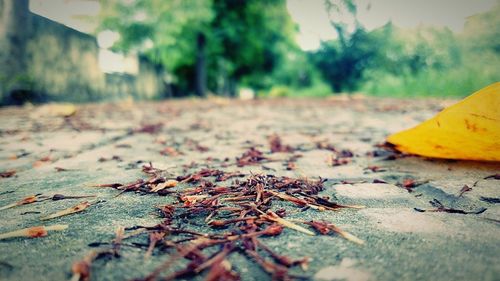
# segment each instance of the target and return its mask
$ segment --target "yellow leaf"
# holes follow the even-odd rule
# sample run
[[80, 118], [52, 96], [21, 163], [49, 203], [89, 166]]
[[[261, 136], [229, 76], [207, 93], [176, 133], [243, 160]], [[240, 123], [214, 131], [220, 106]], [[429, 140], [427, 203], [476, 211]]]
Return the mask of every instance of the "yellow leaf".
[[445, 109], [432, 118], [410, 129], [388, 136], [387, 141], [395, 146], [400, 151], [424, 156], [438, 158], [489, 161], [500, 161], [500, 81], [478, 91], [461, 101]]
[[68, 103], [54, 103], [52, 104], [47, 104], [39, 107], [38, 109], [33, 115], [34, 118], [41, 117], [45, 117], [49, 116], [54, 117], [67, 117], [71, 116], [75, 114], [77, 110], [77, 108], [74, 104]]

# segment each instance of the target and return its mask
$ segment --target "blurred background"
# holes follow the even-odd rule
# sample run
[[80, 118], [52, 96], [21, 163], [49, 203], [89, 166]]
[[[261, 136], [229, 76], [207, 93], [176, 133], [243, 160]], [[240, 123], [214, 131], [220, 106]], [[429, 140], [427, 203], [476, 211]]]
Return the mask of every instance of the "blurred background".
[[399, 97], [462, 97], [500, 79], [500, 1], [496, 0], [328, 0], [245, 0], [30, 0], [0, 0], [0, 101], [2, 105], [59, 101], [82, 102], [132, 100], [153, 100], [193, 96], [203, 97], [212, 95], [243, 98], [268, 97], [322, 97], [341, 93]]

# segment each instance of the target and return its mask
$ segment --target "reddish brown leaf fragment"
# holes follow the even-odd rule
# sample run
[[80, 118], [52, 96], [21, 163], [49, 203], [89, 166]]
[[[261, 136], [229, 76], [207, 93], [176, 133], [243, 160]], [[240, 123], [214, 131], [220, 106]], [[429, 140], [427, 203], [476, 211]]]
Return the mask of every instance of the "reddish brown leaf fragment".
[[326, 223], [314, 221], [310, 221], [312, 222], [307, 222], [307, 224], [311, 225], [313, 228], [321, 234], [323, 235], [327, 235], [331, 230], [330, 229], [327, 225]]
[[351, 150], [345, 149], [342, 150], [338, 153], [337, 153], [340, 158], [351, 158], [355, 155], [354, 154]]
[[57, 171], [55, 172], [60, 172], [67, 171], [69, 170], [61, 167], [55, 167], [53, 168]]
[[71, 280], [84, 281], [89, 281], [90, 279], [90, 263], [84, 260], [79, 260], [81, 261], [77, 261], [72, 264], [72, 272], [74, 276], [75, 277]]
[[404, 188], [409, 192], [410, 192], [414, 191], [412, 189], [417, 186], [417, 182], [413, 179], [407, 178], [409, 179], [404, 179], [402, 184], [400, 185]]
[[330, 166], [337, 166], [346, 165], [350, 163], [351, 163], [352, 159], [349, 157], [341, 157], [337, 154], [331, 154], [333, 155], [329, 155], [327, 159], [327, 164]]
[[133, 147], [129, 144], [123, 143], [124, 144], [118, 144], [114, 146], [117, 148], [131, 148]]
[[292, 280], [288, 273], [288, 268], [284, 266], [276, 264], [272, 262], [265, 259], [258, 254], [257, 251], [249, 250], [245, 250], [245, 253], [250, 257], [254, 259], [256, 263], [260, 265], [264, 270], [273, 276], [272, 280]]
[[306, 224], [310, 225], [320, 233], [320, 234], [325, 235], [330, 234], [328, 233], [333, 232], [350, 241], [361, 245], [364, 244], [364, 241], [349, 233], [330, 223], [314, 221], [309, 221], [311, 222], [303, 222]]
[[254, 216], [252, 217], [247, 217], [231, 219], [223, 220], [215, 220], [211, 221], [208, 223], [210, 226], [217, 227], [221, 227], [226, 226], [226, 225], [235, 223], [248, 220], [254, 220], [258, 218]]
[[151, 124], [146, 124], [139, 128], [134, 130], [135, 133], [141, 133], [156, 134], [160, 132], [163, 126], [163, 123], [159, 122], [161, 123]]
[[375, 173], [377, 172], [381, 172], [386, 171], [386, 170], [378, 166], [369, 166], [365, 168], [365, 170], [369, 170]]
[[165, 189], [176, 187], [178, 182], [175, 180], [167, 180], [167, 181], [160, 183], [153, 187], [152, 186], [150, 192], [157, 192], [161, 191]]
[[245, 174], [238, 172], [232, 172], [226, 173], [228, 172], [224, 172], [221, 174], [216, 176], [216, 182], [225, 181], [234, 177], [241, 177], [245, 176]]
[[27, 233], [29, 237], [34, 238], [39, 237], [43, 237], [47, 235], [47, 231], [46, 230], [43, 226], [38, 226], [40, 227], [32, 227], [28, 229]]
[[90, 281], [91, 277], [90, 273], [91, 265], [95, 260], [102, 256], [109, 255], [114, 255], [113, 251], [109, 249], [103, 249], [99, 250], [93, 250], [86, 254], [82, 260], [74, 262], [72, 266], [72, 270], [73, 276], [71, 280], [86, 281]]
[[36, 168], [37, 167], [39, 167], [48, 163], [49, 161], [50, 163], [53, 159], [49, 156], [45, 156], [38, 160], [33, 163], [32, 166]]
[[264, 160], [267, 160], [268, 158], [264, 156], [262, 152], [252, 147], [244, 153], [243, 153], [241, 157], [237, 158], [236, 157], [237, 167], [241, 167], [249, 165], [254, 165], [259, 163]]
[[113, 183], [111, 184], [103, 184], [91, 185], [94, 187], [108, 187], [115, 188], [115, 189], [120, 187], [124, 185], [123, 184], [117, 183]]
[[273, 212], [269, 210], [269, 211], [261, 216], [263, 218], [272, 222], [275, 222], [285, 227], [304, 233], [308, 235], [314, 236], [315, 234], [307, 229], [304, 228], [292, 222], [282, 218]]
[[405, 179], [403, 182], [403, 187], [408, 188], [414, 187], [416, 182], [415, 181], [414, 179]]
[[467, 185], [465, 185], [461, 188], [460, 192], [459, 197], [462, 197], [464, 193], [468, 192], [472, 190], [472, 188]]
[[328, 150], [333, 152], [337, 152], [336, 148], [331, 144], [326, 141], [320, 141], [316, 142], [316, 147], [319, 149]]
[[114, 160], [118, 162], [122, 162], [123, 160], [120, 156], [114, 155], [110, 158], [102, 157], [98, 158], [97, 162], [104, 162]]
[[293, 203], [300, 207], [304, 207], [308, 205], [308, 203], [306, 200], [298, 198], [295, 197], [290, 195], [269, 190], [268, 192], [273, 195], [283, 200], [285, 200]]
[[226, 259], [215, 262], [210, 268], [210, 270], [208, 273], [205, 278], [205, 281], [236, 281], [241, 280], [239, 276], [235, 271], [231, 270], [231, 264]]
[[258, 247], [269, 253], [273, 259], [278, 262], [278, 263], [287, 267], [290, 267], [298, 265], [305, 265], [309, 262], [309, 258], [305, 258], [298, 260], [293, 260], [287, 256], [281, 255], [275, 252], [268, 247], [259, 240], [255, 238], [255, 241]]
[[233, 251], [235, 247], [233, 243], [229, 242], [229, 243], [224, 244], [223, 248], [216, 254], [211, 258], [204, 262], [200, 265], [194, 270], [197, 274], [198, 273], [209, 267], [222, 261]]
[[53, 225], [49, 226], [38, 226], [27, 228], [17, 230], [5, 233], [0, 234], [0, 240], [13, 238], [20, 237], [37, 238], [47, 236], [48, 231], [61, 231], [66, 229], [69, 227], [66, 225]]
[[199, 181], [203, 178], [205, 177], [209, 177], [213, 176], [216, 177], [216, 181], [222, 181], [230, 178], [234, 176], [241, 176], [243, 175], [237, 172], [235, 173], [226, 173], [222, 171], [214, 169], [203, 169], [195, 173], [176, 177], [177, 181], [190, 183], [194, 183]]
[[60, 211], [57, 212], [47, 216], [40, 218], [42, 220], [47, 220], [55, 218], [72, 214], [84, 211], [86, 209], [91, 205], [88, 201], [84, 201], [70, 208]]
[[168, 146], [166, 147], [160, 151], [161, 156], [162, 155], [175, 157], [176, 156], [182, 155], [183, 154], [176, 149], [170, 146]]
[[94, 195], [79, 195], [75, 196], [69, 195], [57, 194], [55, 194], [52, 196], [48, 198], [54, 201], [62, 200], [67, 199], [75, 199], [86, 198], [90, 198], [97, 197]]
[[284, 228], [280, 225], [276, 224], [273, 224], [269, 226], [262, 231], [262, 234], [270, 236], [276, 236], [282, 233]]
[[192, 139], [186, 139], [185, 141], [185, 145], [191, 150], [192, 150], [203, 153], [204, 152], [206, 152], [210, 150], [209, 148], [200, 144], [199, 142]]
[[271, 153], [283, 152], [286, 153], [293, 152], [294, 150], [291, 146], [283, 144], [279, 135], [275, 134], [273, 134], [268, 138], [270, 147]]
[[32, 196], [28, 196], [14, 203], [9, 204], [5, 206], [0, 207], [0, 210], [3, 210], [19, 206], [33, 203], [38, 201], [38, 196], [36, 195], [30, 195]]
[[0, 177], [5, 178], [13, 177], [16, 173], [16, 171], [14, 170], [6, 170], [8, 171], [0, 172]]
[[500, 174], [493, 174], [495, 175], [491, 175], [484, 178], [485, 179], [491, 179], [500, 180]]
[[152, 232], [149, 237], [150, 243], [148, 249], [145, 254], [144, 258], [146, 259], [150, 257], [158, 241], [160, 241], [165, 237], [165, 233], [159, 232]]

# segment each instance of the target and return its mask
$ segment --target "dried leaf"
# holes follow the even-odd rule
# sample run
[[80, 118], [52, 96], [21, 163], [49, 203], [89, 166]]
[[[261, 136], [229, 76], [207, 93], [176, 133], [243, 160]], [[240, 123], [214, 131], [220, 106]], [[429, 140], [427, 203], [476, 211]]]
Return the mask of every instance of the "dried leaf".
[[27, 228], [0, 234], [0, 240], [19, 237], [23, 237], [34, 238], [43, 237], [47, 235], [48, 231], [60, 231], [64, 230], [68, 228], [68, 225], [52, 225], [50, 226], [38, 226]]
[[330, 223], [314, 221], [310, 221], [312, 222], [303, 222], [314, 227], [317, 231], [323, 235], [327, 235], [331, 232], [335, 232], [336, 233], [347, 240], [361, 245], [364, 244], [364, 241], [353, 235], [349, 233]]
[[464, 193], [468, 192], [472, 190], [472, 188], [467, 185], [464, 185], [460, 191], [459, 197], [462, 197]]
[[16, 172], [15, 170], [6, 170], [8, 171], [0, 172], [0, 177], [4, 178], [8, 178], [13, 176], [17, 173]]
[[36, 195], [30, 195], [32, 196], [28, 196], [14, 203], [6, 205], [7, 206], [0, 207], [0, 211], [18, 206], [29, 204], [36, 202], [37, 202], [38, 198], [38, 196]]
[[284, 226], [306, 234], [309, 235], [314, 236], [315, 234], [309, 230], [302, 227], [292, 222], [285, 219], [279, 217], [278, 215], [271, 211], [268, 211], [267, 213], [262, 216], [263, 217], [271, 221], [276, 222]]
[[237, 166], [241, 167], [249, 165], [254, 165], [259, 163], [264, 160], [267, 160], [268, 158], [264, 156], [262, 152], [252, 147], [247, 151], [240, 157], [236, 158]]
[[155, 187], [151, 188], [151, 192], [157, 192], [164, 189], [168, 188], [172, 188], [176, 186], [178, 182], [179, 181], [173, 180], [168, 180], [162, 183], [157, 184]]
[[43, 220], [47, 220], [63, 216], [69, 215], [75, 213], [81, 212], [83, 211], [91, 205], [88, 201], [84, 201], [72, 207], [55, 213], [41, 218], [39, 219]]
[[272, 153], [282, 152], [287, 153], [293, 152], [294, 150], [291, 146], [282, 144], [282, 142], [280, 136], [276, 134], [274, 134], [269, 137], [269, 141], [270, 149]]
[[389, 136], [386, 140], [395, 146], [400, 151], [429, 157], [453, 159], [488, 161], [500, 161], [500, 81], [482, 89], [454, 105], [447, 108], [432, 118], [412, 128]]
[[500, 174], [493, 174], [495, 175], [491, 175], [484, 178], [485, 179], [491, 179], [500, 180]]

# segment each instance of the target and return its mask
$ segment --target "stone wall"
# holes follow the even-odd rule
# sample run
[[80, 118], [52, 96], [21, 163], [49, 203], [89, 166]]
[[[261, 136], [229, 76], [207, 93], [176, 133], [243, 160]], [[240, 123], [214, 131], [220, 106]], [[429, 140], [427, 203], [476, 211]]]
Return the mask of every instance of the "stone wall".
[[115, 100], [130, 97], [137, 99], [152, 99], [161, 97], [164, 93], [164, 89], [161, 69], [144, 59], [139, 59], [139, 71], [138, 75], [114, 74], [106, 74], [99, 68], [98, 55], [99, 50], [95, 37], [82, 33], [38, 15], [29, 12], [29, 0], [0, 0], [0, 104], [18, 104], [28, 101], [34, 102], [61, 101], [82, 102], [104, 100]]

